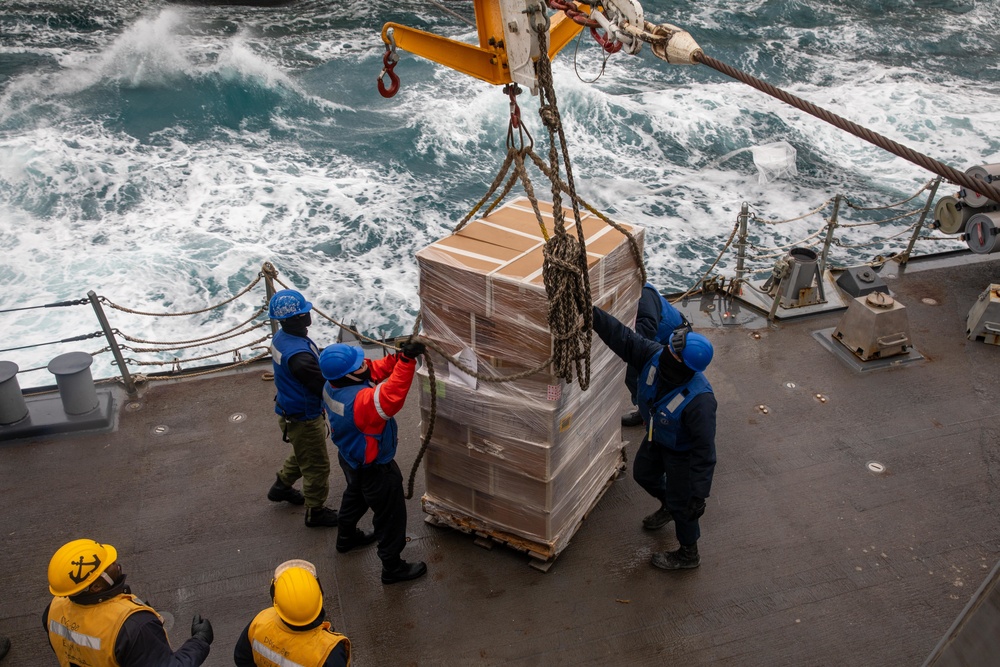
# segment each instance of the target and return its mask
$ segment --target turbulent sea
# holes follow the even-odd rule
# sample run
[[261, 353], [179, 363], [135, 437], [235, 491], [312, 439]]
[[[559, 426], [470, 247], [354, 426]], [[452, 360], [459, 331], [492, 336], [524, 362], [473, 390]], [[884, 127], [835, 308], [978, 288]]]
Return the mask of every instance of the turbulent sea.
[[[397, 68], [402, 87], [396, 97], [384, 100], [375, 90], [384, 50], [378, 31], [388, 20], [471, 42], [475, 30], [434, 3], [417, 0], [301, 0], [279, 8], [189, 5], [133, 0], [3, 0], [0, 17], [0, 311], [86, 297], [89, 290], [130, 308], [149, 311], [192, 311], [227, 299], [249, 283], [267, 261], [325, 312], [370, 334], [409, 332], [419, 311], [416, 250], [448, 234], [486, 191], [503, 159], [509, 107], [500, 89], [403, 52]], [[586, 32], [554, 62], [555, 86], [580, 195], [615, 218], [646, 227], [649, 278], [665, 292], [688, 289], [715, 260], [744, 201], [763, 219], [800, 217], [839, 193], [868, 207], [906, 199], [934, 175], [704, 66], [672, 66], [655, 59], [646, 47], [637, 57], [619, 53], [606, 60]], [[960, 170], [1000, 159], [1000, 0], [946, 1], [644, 0], [647, 21], [684, 26], [710, 55]], [[98, 330], [90, 306], [2, 313], [6, 350]], [[139, 338], [173, 341], [192, 339], [235, 326], [259, 305], [259, 299], [206, 315], [150, 321], [111, 311], [112, 325]], [[795, 148], [797, 174], [761, 183], [749, 148], [783, 141]], [[24, 370], [39, 367], [61, 351], [100, 349], [103, 341], [89, 341], [0, 352]], [[810, 236], [823, 222], [815, 216], [787, 225], [754, 229], [755, 244], [773, 247]], [[548, 152], [535, 98], [524, 94], [519, 105], [542, 155]], [[839, 265], [905, 247], [905, 241], [854, 251], [837, 247], [832, 256]], [[955, 240], [917, 246], [918, 254], [965, 246]], [[107, 354], [95, 360], [94, 377], [115, 375]], [[20, 379], [24, 388], [52, 383], [43, 370]], [[444, 0], [455, 13], [472, 19], [471, 1]], [[872, 227], [844, 231], [848, 242], [870, 239]], [[732, 276], [736, 257], [727, 254], [715, 270]], [[317, 327], [313, 332], [323, 345], [336, 333]], [[876, 232], [891, 237], [908, 222]], [[544, 196], [547, 186], [536, 173], [535, 190]], [[953, 194], [958, 187], [944, 183], [938, 195]], [[847, 213], [855, 223], [875, 214]]]

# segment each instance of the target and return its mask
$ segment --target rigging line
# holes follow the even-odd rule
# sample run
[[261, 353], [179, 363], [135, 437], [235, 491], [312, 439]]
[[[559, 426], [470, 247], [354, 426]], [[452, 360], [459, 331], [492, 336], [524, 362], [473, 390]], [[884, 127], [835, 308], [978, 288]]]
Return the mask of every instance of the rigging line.
[[0, 350], [1, 353], [38, 347], [62, 343], [81, 341], [102, 336], [103, 332], [100, 331], [91, 333], [57, 340], [14, 347]]
[[65, 301], [35, 306], [20, 307], [0, 310], [0, 313], [4, 313], [43, 308], [49, 308], [70, 306], [77, 305], [83, 305], [89, 303], [89, 299], [76, 299], [78, 300]]
[[258, 274], [256, 278], [239, 292], [228, 299], [217, 304], [196, 310], [172, 313], [168, 312], [152, 313], [131, 309], [117, 304], [111, 301], [106, 297], [102, 296], [98, 297], [100, 301], [115, 309], [132, 314], [144, 316], [163, 317], [174, 317], [198, 314], [214, 310], [234, 301], [249, 291], [262, 279], [262, 275]]
[[983, 194], [995, 201], [1000, 201], [1000, 189], [980, 179], [976, 179], [937, 160], [911, 149], [880, 134], [815, 105], [792, 94], [698, 51], [693, 56], [694, 60], [759, 90], [873, 144], [928, 170], [951, 182], [964, 186], [967, 190]]
[[898, 207], [918, 197], [924, 191], [931, 189], [935, 181], [931, 180], [909, 197], [901, 201], [880, 206], [866, 207], [854, 204], [849, 199], [845, 198], [845, 202], [847, 206], [853, 209], [861, 211], [871, 211], [880, 210]]
[[[267, 309], [267, 304], [260, 308], [249, 318], [238, 324], [230, 329], [203, 337], [194, 339], [178, 341], [159, 341], [143, 339], [130, 336], [116, 329], [114, 332], [126, 340], [133, 343], [172, 346], [178, 346], [209, 341], [214, 341], [214, 339], [227, 335], [247, 325], [259, 316], [264, 314]], [[249, 331], [267, 324], [269, 320], [265, 319], [252, 327]]]
[[892, 217], [871, 221], [859, 223], [837, 223], [842, 228], [855, 228], [859, 227], [883, 224], [900, 220], [921, 213], [923, 208], [914, 209]]
[[775, 225], [798, 221], [818, 213], [833, 201], [833, 197], [824, 202], [816, 208], [795, 218], [780, 220], [769, 220], [757, 217], [756, 214], [752, 214], [754, 221], [762, 224], [771, 225]]
[[464, 22], [474, 28], [477, 28], [476, 23], [469, 19], [439, 3], [434, 0], [426, 0], [430, 4]]

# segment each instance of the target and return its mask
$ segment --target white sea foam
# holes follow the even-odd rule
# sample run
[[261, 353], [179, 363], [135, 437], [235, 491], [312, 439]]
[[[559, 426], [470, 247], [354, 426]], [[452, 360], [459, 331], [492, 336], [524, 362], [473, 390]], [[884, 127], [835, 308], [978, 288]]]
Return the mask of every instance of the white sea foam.
[[[416, 250], [447, 233], [485, 192], [504, 155], [509, 100], [496, 88], [404, 53], [396, 71], [403, 83], [399, 96], [385, 101], [374, 91], [383, 51], [376, 32], [393, 7], [345, 7], [347, 27], [318, 27], [316, 19], [289, 18], [283, 35], [266, 29], [264, 14], [229, 12], [223, 24], [213, 8], [140, 10], [119, 29], [87, 36], [86, 48], [68, 48], [56, 31], [25, 48], [60, 67], [17, 74], [0, 87], [0, 277], [19, 288], [0, 293], [0, 309], [85, 297], [88, 289], [118, 304], [149, 312], [198, 310], [229, 298], [256, 277], [263, 262], [274, 262], [283, 281], [303, 290], [319, 309], [372, 335], [408, 333], [418, 309]], [[587, 40], [572, 61], [573, 45], [553, 65], [579, 193], [615, 218], [646, 226], [649, 277], [664, 290], [687, 289], [707, 270], [731, 232], [743, 201], [762, 220], [796, 219], [840, 193], [865, 206], [905, 199], [932, 177], [924, 170], [707, 68], [666, 66], [649, 56], [612, 56], [595, 82], [604, 59]], [[900, 19], [898, 40], [884, 38], [886, 25], [854, 20], [810, 27], [756, 26], [740, 63], [791, 92], [959, 169], [999, 159], [997, 77], [958, 76], [936, 52], [924, 56]], [[248, 318], [263, 301], [260, 288], [218, 313], [154, 319], [110, 309], [111, 326], [143, 340], [184, 341], [229, 328]], [[177, 90], [180, 120], [164, 122], [139, 139], [114, 122], [130, 109], [80, 110], [90, 92], [120, 90], [165, 101]], [[53, 341], [98, 329], [89, 305], [4, 316], [11, 342]], [[714, 39], [774, 5], [762, 0], [735, 9], [717, 0], [668, 12], [662, 3], [648, 3], [647, 18], [677, 22]], [[942, 14], [930, 46], [945, 52], [999, 27], [995, 3], [979, 3], [969, 14]], [[753, 226], [752, 239], [761, 257], [751, 266], [766, 272], [778, 248], [811, 236], [824, 222], [821, 214], [791, 223]], [[760, 184], [749, 151], [753, 145], [787, 140], [799, 151], [798, 176]], [[43, 365], [58, 351], [103, 348], [101, 338], [0, 354], [26, 368]], [[541, 156], [547, 156], [546, 134], [538, 121], [537, 99], [525, 94], [517, 100]], [[199, 127], [195, 110], [201, 102], [219, 105], [235, 122]], [[887, 244], [866, 251], [834, 248], [834, 261], [845, 262], [892, 248]], [[842, 229], [844, 242], [856, 245], [873, 235], [868, 228]], [[94, 362], [97, 377], [115, 374], [106, 353]], [[326, 343], [336, 334], [317, 317], [316, 337]], [[159, 355], [161, 362], [205, 353], [200, 349]], [[874, 219], [843, 206], [844, 222]], [[41, 372], [24, 378], [24, 387], [49, 383]], [[735, 259], [727, 255], [716, 269], [731, 276]], [[701, 41], [709, 55], [733, 46]], [[441, 29], [471, 42], [467, 27]], [[816, 9], [839, 15], [838, 3], [820, 3]], [[887, 225], [885, 236], [907, 229], [904, 221]], [[543, 197], [548, 187], [535, 172], [536, 189]]]

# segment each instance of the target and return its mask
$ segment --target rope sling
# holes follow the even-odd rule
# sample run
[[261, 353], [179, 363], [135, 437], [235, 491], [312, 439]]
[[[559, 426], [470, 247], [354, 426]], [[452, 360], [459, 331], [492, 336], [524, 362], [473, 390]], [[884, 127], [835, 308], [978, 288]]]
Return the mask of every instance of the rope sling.
[[[429, 339], [421, 340], [466, 374], [484, 382], [509, 382], [524, 378], [550, 367], [553, 375], [570, 384], [576, 379], [583, 391], [589, 389], [591, 374], [591, 350], [593, 315], [585, 235], [582, 224], [581, 208], [587, 210], [628, 238], [642, 284], [646, 283], [646, 272], [639, 247], [631, 232], [587, 204], [576, 191], [566, 138], [558, 108], [547, 45], [550, 22], [545, 10], [531, 14], [531, 25], [538, 35], [540, 56], [536, 64], [540, 101], [539, 115], [549, 135], [548, 162], [534, 152], [532, 137], [521, 121], [516, 96], [522, 91], [514, 84], [509, 84], [502, 89], [510, 97], [511, 111], [507, 135], [507, 155], [488, 191], [452, 231], [456, 234], [481, 210], [506, 180], [502, 191], [482, 213], [485, 218], [505, 199], [516, 183], [520, 182], [530, 202], [544, 239], [542, 275], [549, 306], [547, 318], [552, 341], [552, 354], [546, 361], [531, 369], [501, 377], [483, 376], [454, 358]], [[425, 355], [430, 388], [430, 403], [425, 432], [409, 475], [405, 499], [412, 499], [417, 471], [432, 437], [436, 418], [437, 384], [433, 363], [429, 356]], [[530, 161], [551, 183], [553, 232], [549, 236], [527, 168]], [[562, 202], [565, 194], [571, 205], [576, 236], [569, 234]], [[419, 315], [410, 340], [416, 337], [420, 327]]]

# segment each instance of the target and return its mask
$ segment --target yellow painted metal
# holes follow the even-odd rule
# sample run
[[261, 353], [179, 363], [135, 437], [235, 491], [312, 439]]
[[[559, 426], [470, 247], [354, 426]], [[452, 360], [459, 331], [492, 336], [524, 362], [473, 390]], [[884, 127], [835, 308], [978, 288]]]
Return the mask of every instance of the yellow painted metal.
[[395, 42], [398, 48], [441, 64], [466, 74], [494, 84], [506, 83], [510, 80], [503, 67], [506, 63], [505, 55], [500, 53], [499, 49], [490, 48], [486, 49], [394, 23], [388, 23], [383, 26], [383, 40], [388, 43], [388, 30], [392, 29]]
[[503, 42], [504, 38], [503, 19], [501, 9], [497, 0], [474, 0], [474, 6], [480, 47], [488, 49], [492, 38], [494, 44]]
[[[479, 46], [451, 39], [391, 22], [383, 25], [382, 39], [388, 45], [390, 30], [398, 48], [433, 61], [492, 84], [500, 85], [512, 82], [508, 67], [507, 56], [504, 46], [504, 29], [501, 9], [497, 0], [474, 0]], [[551, 59], [575, 37], [583, 27], [570, 19], [562, 12], [558, 12], [551, 20], [548, 55]], [[582, 3], [576, 4], [583, 10], [588, 6]]]
[[[579, 34], [583, 27], [568, 17], [563, 12], [559, 12], [558, 14], [552, 17], [549, 35], [549, 57], [551, 61], [567, 44]], [[585, 6], [581, 3], [577, 3], [581, 8]]]

